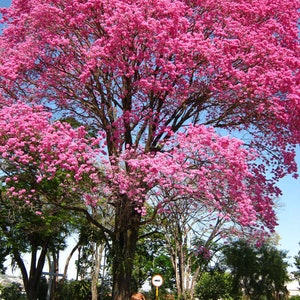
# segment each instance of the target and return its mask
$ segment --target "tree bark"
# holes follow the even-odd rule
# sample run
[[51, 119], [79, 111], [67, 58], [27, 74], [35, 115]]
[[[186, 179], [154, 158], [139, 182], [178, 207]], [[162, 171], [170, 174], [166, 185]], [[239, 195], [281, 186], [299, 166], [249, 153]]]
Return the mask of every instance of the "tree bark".
[[[42, 274], [43, 267], [45, 263], [46, 254], [48, 249], [48, 242], [46, 242], [43, 247], [39, 255], [38, 262], [37, 259], [37, 247], [32, 246], [31, 258], [31, 263], [30, 267], [29, 276], [28, 276], [26, 268], [18, 250], [13, 250], [14, 259], [15, 259], [21, 271], [22, 276], [25, 290], [27, 299], [30, 300], [36, 300], [38, 295], [40, 279]], [[37, 260], [37, 265], [36, 263]]]
[[132, 268], [133, 270], [135, 252], [138, 239], [138, 234], [140, 225], [141, 215], [135, 210], [131, 201], [125, 196], [123, 196], [118, 207], [116, 207], [115, 224], [115, 230], [112, 245], [113, 265], [112, 263], [113, 283], [112, 300], [127, 300], [130, 298], [131, 290]]
[[78, 242], [73, 248], [67, 258], [65, 263], [63, 279], [66, 279], [67, 278], [67, 274], [70, 261], [72, 257], [75, 252], [79, 247], [79, 246]]
[[99, 275], [101, 262], [102, 254], [104, 250], [104, 245], [102, 244], [98, 245], [96, 242], [94, 245], [94, 256], [93, 261], [94, 265], [92, 269], [92, 273], [91, 275], [92, 279], [91, 286], [92, 300], [97, 300], [98, 298], [98, 288], [97, 290]]

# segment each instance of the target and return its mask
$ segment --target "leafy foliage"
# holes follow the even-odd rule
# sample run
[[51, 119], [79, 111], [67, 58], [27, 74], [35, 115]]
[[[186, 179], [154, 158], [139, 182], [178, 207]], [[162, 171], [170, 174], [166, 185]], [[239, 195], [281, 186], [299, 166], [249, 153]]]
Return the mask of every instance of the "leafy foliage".
[[25, 300], [27, 299], [23, 292], [22, 291], [22, 286], [17, 283], [12, 283], [8, 286], [2, 287], [0, 288], [1, 294], [1, 299], [10, 300]]
[[251, 299], [260, 299], [260, 297], [264, 296], [268, 299], [275, 299], [279, 293], [286, 294], [285, 284], [289, 279], [287, 268], [288, 264], [286, 261], [286, 253], [275, 248], [275, 247], [265, 244], [258, 248], [250, 245], [243, 241], [240, 241], [224, 249], [225, 263], [230, 268], [233, 278], [233, 288], [235, 292], [243, 291], [244, 294], [251, 297]]
[[58, 287], [55, 295], [56, 299], [61, 300], [68, 299], [81, 300], [87, 300], [90, 294], [90, 282], [86, 280], [75, 281], [73, 280], [71, 281], [59, 281]]
[[299, 251], [297, 256], [294, 257], [295, 261], [295, 267], [298, 269], [292, 273], [299, 282], [300, 285], [300, 251]]
[[235, 299], [232, 289], [232, 276], [228, 273], [223, 272], [219, 270], [212, 270], [211, 272], [207, 272], [203, 274], [197, 284], [195, 296], [201, 300], [216, 300], [220, 299], [229, 300]]

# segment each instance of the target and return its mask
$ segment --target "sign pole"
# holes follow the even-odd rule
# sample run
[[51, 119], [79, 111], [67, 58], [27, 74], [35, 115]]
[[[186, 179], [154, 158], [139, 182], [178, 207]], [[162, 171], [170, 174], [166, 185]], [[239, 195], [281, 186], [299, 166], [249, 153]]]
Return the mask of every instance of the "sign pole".
[[160, 299], [158, 297], [158, 289], [163, 283], [163, 279], [161, 275], [155, 275], [152, 277], [152, 281], [153, 287], [154, 285], [156, 289], [155, 294], [155, 300], [156, 300]]
[[55, 272], [55, 268], [53, 260], [51, 263], [51, 267], [49, 271], [50, 272], [42, 272], [43, 275], [49, 275], [49, 280], [47, 294], [47, 300], [50, 300], [51, 296], [52, 281], [55, 280], [56, 275], [57, 276], [62, 276], [63, 278], [64, 274], [60, 274]]

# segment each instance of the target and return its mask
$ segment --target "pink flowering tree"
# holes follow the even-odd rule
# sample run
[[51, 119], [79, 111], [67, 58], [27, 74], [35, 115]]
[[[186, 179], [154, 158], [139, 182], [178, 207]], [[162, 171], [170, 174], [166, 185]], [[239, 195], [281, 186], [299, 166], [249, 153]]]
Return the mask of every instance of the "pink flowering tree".
[[[55, 245], [62, 233], [66, 234], [71, 215], [60, 208], [69, 203], [83, 202], [87, 206], [94, 206], [93, 189], [96, 185], [99, 171], [95, 164], [97, 156], [97, 140], [93, 138], [88, 138], [87, 133], [82, 126], [73, 130], [68, 123], [51, 122], [51, 114], [44, 111], [41, 106], [32, 107], [21, 103], [17, 103], [9, 107], [5, 107], [0, 110], [0, 149], [1, 193], [0, 203], [1, 211], [1, 233], [5, 236], [10, 253], [20, 269], [27, 297], [32, 300], [37, 299], [39, 284], [47, 254]], [[21, 255], [28, 251], [32, 257], [28, 270]]]
[[[157, 153], [152, 157], [130, 150], [120, 159], [127, 162], [130, 168], [129, 177], [127, 182], [122, 175], [122, 183], [116, 175], [111, 176], [131, 197], [136, 203], [136, 209], [143, 214], [142, 202], [144, 198], [156, 206], [159, 214], [157, 223], [165, 237], [167, 247], [174, 269], [178, 299], [192, 299], [197, 280], [217, 250], [215, 246], [217, 242], [243, 237], [261, 242], [265, 233], [276, 226], [276, 219], [273, 209], [273, 198], [277, 196], [279, 191], [268, 182], [261, 179], [257, 181], [255, 177], [257, 173], [250, 163], [257, 157], [243, 148], [243, 143], [239, 140], [231, 138], [218, 136], [212, 128], [207, 128], [201, 125], [195, 126], [191, 125], [186, 128], [184, 133], [180, 132], [163, 146], [164, 151]], [[151, 190], [141, 188], [138, 193], [136, 187], [141, 184], [147, 187], [155, 187]], [[128, 159], [127, 154], [134, 158]], [[134, 176], [139, 182], [133, 181]]]
[[[111, 241], [113, 260], [113, 299], [129, 299], [133, 259], [140, 226], [153, 217], [146, 215], [146, 202], [157, 198], [155, 213], [164, 211], [171, 202], [186, 199], [218, 210], [221, 216], [253, 230], [273, 230], [276, 223], [272, 200], [279, 192], [275, 186], [277, 180], [287, 174], [295, 174], [295, 146], [299, 141], [299, 46], [297, 22], [299, 18], [298, 0], [250, 1], [146, 0], [129, 1], [83, 0], [13, 0], [10, 8], [1, 10], [4, 26], [0, 41], [0, 77], [1, 103], [6, 106], [17, 101], [41, 103], [61, 114], [67, 114], [96, 129], [106, 139], [107, 161], [102, 161], [101, 194], [113, 212], [114, 218], [107, 232]], [[245, 142], [221, 137], [216, 133], [235, 135]]]

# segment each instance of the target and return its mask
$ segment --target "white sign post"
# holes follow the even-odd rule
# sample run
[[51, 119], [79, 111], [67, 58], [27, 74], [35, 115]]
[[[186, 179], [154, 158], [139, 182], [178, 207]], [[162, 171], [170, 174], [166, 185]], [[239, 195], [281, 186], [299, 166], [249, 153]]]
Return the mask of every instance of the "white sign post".
[[155, 299], [158, 300], [158, 287], [159, 287], [163, 284], [163, 280], [162, 276], [158, 274], [159, 275], [154, 275], [152, 278], [152, 283], [154, 287], [155, 285], [156, 290], [156, 294]]
[[50, 272], [42, 272], [43, 275], [49, 275], [49, 279], [47, 295], [47, 300], [50, 300], [52, 284], [52, 281], [55, 280], [55, 277], [60, 276], [64, 277], [64, 274], [60, 274], [56, 272], [55, 273], [55, 269], [54, 262], [51, 262], [51, 267], [49, 271]]

